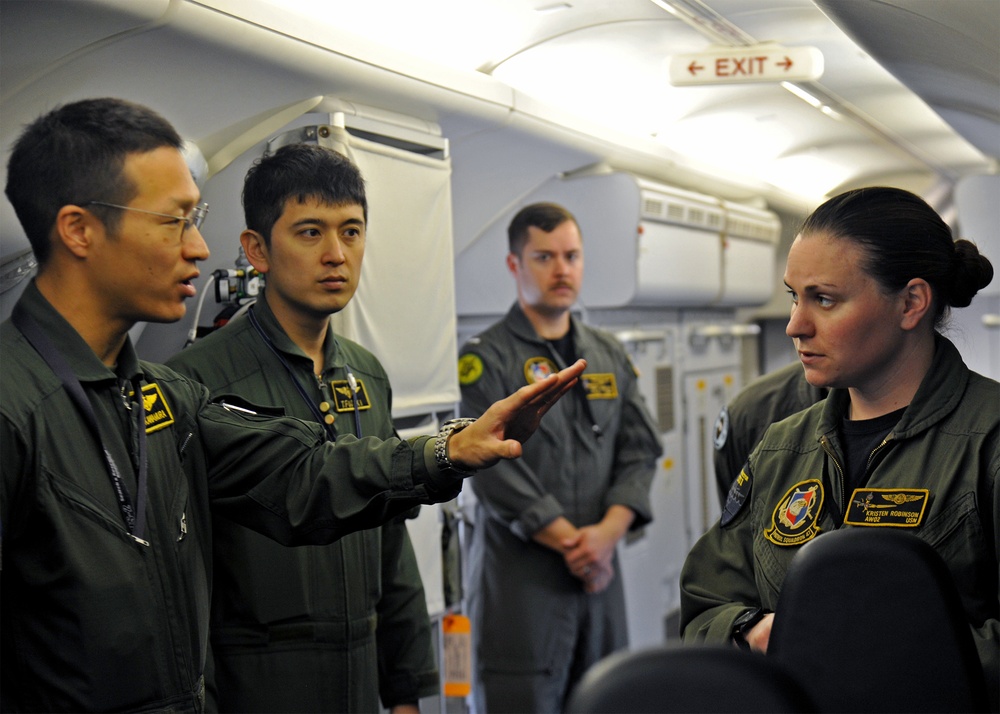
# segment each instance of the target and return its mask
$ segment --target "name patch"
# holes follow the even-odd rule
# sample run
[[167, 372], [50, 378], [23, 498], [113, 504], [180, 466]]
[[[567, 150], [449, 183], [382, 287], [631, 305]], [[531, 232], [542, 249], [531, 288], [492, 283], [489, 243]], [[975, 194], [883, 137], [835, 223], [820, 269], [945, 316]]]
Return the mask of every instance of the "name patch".
[[[352, 390], [347, 380], [331, 380], [330, 384], [333, 390], [334, 402], [333, 408], [337, 413], [350, 412], [354, 412], [354, 401], [352, 397]], [[371, 404], [363, 380], [357, 378], [356, 382], [357, 386], [354, 392], [357, 396], [358, 410], [361, 411], [371, 409]]]
[[778, 503], [772, 515], [772, 527], [765, 530], [763, 534], [770, 542], [780, 546], [797, 546], [809, 541], [819, 534], [818, 518], [821, 511], [824, 498], [823, 484], [818, 480], [813, 479], [794, 485]]
[[157, 431], [173, 424], [175, 419], [157, 383], [153, 383], [142, 386], [142, 397], [145, 414], [145, 428], [147, 434]]
[[858, 488], [852, 494], [844, 523], [859, 526], [917, 527], [922, 521], [929, 498], [929, 489], [898, 489]]
[[615, 375], [612, 373], [595, 373], [591, 374], [582, 374], [581, 381], [588, 399], [614, 399], [618, 397], [618, 394]]

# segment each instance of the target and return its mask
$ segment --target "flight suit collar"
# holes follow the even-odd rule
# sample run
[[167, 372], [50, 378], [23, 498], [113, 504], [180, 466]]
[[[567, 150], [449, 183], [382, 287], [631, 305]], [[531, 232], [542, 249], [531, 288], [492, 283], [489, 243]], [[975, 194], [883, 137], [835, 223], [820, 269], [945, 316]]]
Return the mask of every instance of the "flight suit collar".
[[[544, 347], [548, 348], [548, 341], [538, 335], [530, 321], [520, 306], [516, 301], [507, 314], [506, 321], [508, 328], [518, 337], [526, 341], [531, 342]], [[580, 335], [577, 318], [570, 312], [570, 332], [575, 336]]]
[[[894, 439], [910, 438], [930, 428], [950, 414], [960, 403], [967, 385], [970, 373], [953, 342], [937, 333], [935, 341], [935, 353], [930, 367], [912, 400], [893, 430]], [[817, 432], [817, 438], [827, 435], [835, 434], [848, 407], [849, 394], [847, 389], [833, 389], [825, 401]]]
[[[253, 308], [258, 321], [271, 339], [277, 349], [294, 360], [306, 360], [310, 366], [312, 371], [312, 361], [287, 334], [277, 319], [264, 298], [266, 290], [254, 304]], [[342, 368], [345, 363], [345, 359], [341, 352], [332, 323], [328, 327], [324, 343], [324, 371], [334, 368]]]
[[16, 307], [34, 320], [45, 332], [81, 383], [123, 379], [131, 381], [135, 377], [142, 376], [143, 372], [130, 338], [127, 336], [118, 357], [117, 368], [113, 370], [103, 363], [75, 329], [51, 304], [38, 289], [33, 279], [26, 287]]

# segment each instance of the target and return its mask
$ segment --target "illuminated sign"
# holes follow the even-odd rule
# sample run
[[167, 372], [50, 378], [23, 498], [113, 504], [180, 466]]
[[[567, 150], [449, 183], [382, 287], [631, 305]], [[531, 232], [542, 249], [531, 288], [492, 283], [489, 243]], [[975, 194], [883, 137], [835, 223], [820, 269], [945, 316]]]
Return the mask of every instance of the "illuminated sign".
[[822, 74], [824, 67], [823, 56], [819, 49], [812, 47], [782, 47], [774, 45], [760, 45], [751, 47], [736, 47], [707, 51], [702, 53], [671, 56], [669, 62], [670, 83], [675, 86], [738, 83], [750, 83], [817, 80]]

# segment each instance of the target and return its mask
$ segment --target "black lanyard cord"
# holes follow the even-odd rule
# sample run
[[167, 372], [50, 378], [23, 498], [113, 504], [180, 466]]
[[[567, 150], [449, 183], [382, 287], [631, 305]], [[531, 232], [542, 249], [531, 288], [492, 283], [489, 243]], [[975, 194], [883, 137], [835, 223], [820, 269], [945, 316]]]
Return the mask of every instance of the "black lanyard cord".
[[345, 360], [345, 368], [348, 385], [351, 391], [355, 429], [357, 437], [361, 438], [362, 433], [360, 419], [360, 411], [358, 399], [358, 384], [349, 365]]
[[61, 354], [53, 345], [44, 332], [30, 315], [15, 306], [11, 317], [12, 321], [59, 379], [74, 403], [83, 413], [89, 429], [101, 448], [116, 497], [129, 534], [136, 541], [148, 547], [149, 542], [145, 540], [148, 464], [146, 450], [145, 409], [140, 385], [136, 382], [133, 387], [138, 405], [136, 420], [138, 433], [137, 444], [138, 489], [137, 500], [134, 504], [122, 474], [102, 438], [94, 408], [78, 379]]
[[[297, 391], [318, 423], [323, 427], [330, 441], [336, 441], [336, 432], [331, 425], [326, 423], [319, 409], [300, 383], [293, 369], [274, 344], [262, 327], [254, 314], [252, 305], [247, 311], [247, 316], [255, 330], [287, 371]], [[358, 437], [361, 433], [356, 394], [354, 390], [354, 377], [348, 365], [346, 369], [355, 405], [355, 423]]]

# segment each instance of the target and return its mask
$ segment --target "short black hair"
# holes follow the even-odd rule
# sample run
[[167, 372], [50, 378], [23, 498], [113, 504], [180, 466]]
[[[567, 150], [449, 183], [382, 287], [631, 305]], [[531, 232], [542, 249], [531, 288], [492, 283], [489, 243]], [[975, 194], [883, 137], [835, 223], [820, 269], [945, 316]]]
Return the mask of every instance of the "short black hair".
[[547, 202], [539, 202], [524, 207], [515, 215], [508, 227], [508, 240], [510, 253], [520, 256], [528, 239], [528, 227], [534, 227], [548, 233], [567, 221], [571, 221], [579, 227], [574, 215], [560, 204]]
[[[97, 98], [83, 100], [57, 107], [28, 125], [15, 144], [9, 160], [5, 192], [30, 242], [38, 263], [44, 266], [51, 254], [51, 230], [62, 206], [98, 201], [126, 205], [135, 197], [138, 188], [125, 177], [123, 169], [127, 155], [153, 151], [162, 147], [181, 149], [184, 141], [168, 121], [147, 107], [117, 98]], [[95, 206], [93, 210], [113, 234], [117, 229], [120, 212]]]
[[294, 197], [301, 203], [310, 197], [331, 206], [354, 204], [361, 205], [367, 224], [367, 203], [364, 180], [359, 169], [350, 159], [333, 149], [315, 144], [297, 143], [283, 146], [258, 160], [251, 166], [245, 178], [242, 197], [246, 227], [261, 235], [266, 245], [270, 246], [271, 230], [283, 213], [287, 200]]

